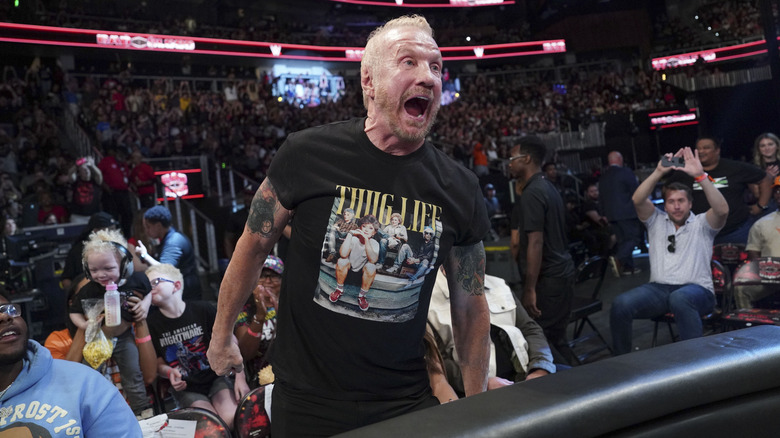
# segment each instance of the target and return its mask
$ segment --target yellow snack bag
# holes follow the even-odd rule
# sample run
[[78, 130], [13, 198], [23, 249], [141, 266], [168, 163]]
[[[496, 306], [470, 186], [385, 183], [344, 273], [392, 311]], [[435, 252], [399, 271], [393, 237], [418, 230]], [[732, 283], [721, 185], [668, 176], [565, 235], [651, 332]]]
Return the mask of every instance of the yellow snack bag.
[[101, 299], [86, 299], [82, 301], [83, 308], [88, 321], [85, 337], [86, 344], [82, 350], [84, 358], [92, 367], [96, 369], [104, 362], [112, 356], [113, 350], [113, 343], [107, 339], [101, 329], [101, 321], [99, 318], [104, 306], [104, 301]]

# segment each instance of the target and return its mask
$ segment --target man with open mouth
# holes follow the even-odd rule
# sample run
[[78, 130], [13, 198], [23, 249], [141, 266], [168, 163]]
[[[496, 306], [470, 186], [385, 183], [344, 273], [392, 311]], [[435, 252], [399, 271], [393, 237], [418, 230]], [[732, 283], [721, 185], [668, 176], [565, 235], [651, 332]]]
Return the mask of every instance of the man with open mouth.
[[[241, 369], [242, 357], [231, 339], [236, 316], [253, 289], [263, 261], [294, 214], [279, 306], [277, 336], [270, 353], [275, 378], [271, 418], [274, 437], [297, 436], [330, 436], [440, 403], [432, 394], [421, 347], [426, 324], [426, 312], [439, 266], [447, 266], [453, 319], [466, 396], [486, 391], [489, 350], [489, 317], [483, 290], [485, 255], [482, 241], [491, 228], [477, 177], [425, 140], [440, 107], [442, 91], [442, 57], [428, 22], [421, 16], [404, 16], [390, 21], [369, 35], [361, 65], [361, 84], [367, 117], [307, 129], [290, 135], [277, 153], [266, 177], [254, 197], [247, 222], [220, 288], [217, 317], [208, 356], [212, 368], [221, 375]], [[375, 252], [382, 237], [376, 230], [394, 221], [406, 228], [409, 242], [430, 242], [429, 264], [412, 272], [415, 282], [384, 270]], [[366, 261], [354, 259], [363, 272], [345, 272], [346, 239], [337, 264], [322, 255], [335, 251], [330, 231], [347, 217], [375, 217], [378, 222], [370, 233], [350, 231], [360, 244], [348, 244], [366, 253]], [[399, 250], [397, 263], [405, 261]]]

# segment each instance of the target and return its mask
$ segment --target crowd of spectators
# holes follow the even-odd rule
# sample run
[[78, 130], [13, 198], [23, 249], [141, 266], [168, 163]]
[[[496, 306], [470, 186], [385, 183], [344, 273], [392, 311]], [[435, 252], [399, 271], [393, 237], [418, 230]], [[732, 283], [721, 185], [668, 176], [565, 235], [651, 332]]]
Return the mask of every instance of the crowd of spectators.
[[[313, 8], [319, 12], [310, 16], [328, 16], [328, 23], [323, 23], [307, 17], [308, 22], [302, 21], [302, 17], [251, 9], [237, 9], [214, 14], [202, 11], [192, 10], [186, 15], [168, 13], [166, 9], [152, 8], [145, 2], [135, 2], [130, 7], [107, 7], [101, 2], [82, 1], [76, 6], [63, 2], [48, 8], [41, 8], [30, 20], [36, 24], [75, 28], [102, 29], [155, 34], [314, 45], [362, 47], [376, 23], [385, 22], [399, 13], [397, 8], [374, 8], [369, 11], [365, 8], [343, 3], [314, 3], [307, 7]], [[429, 17], [436, 31], [438, 43], [445, 46], [470, 45], [464, 38], [469, 35], [474, 43], [485, 44], [526, 41], [530, 39], [530, 26], [524, 19], [504, 23], [489, 19], [478, 10], [467, 14], [464, 7], [456, 10], [438, 10]]]
[[665, 13], [658, 14], [654, 17], [653, 32], [654, 49], [659, 52], [665, 52], [686, 49], [694, 49], [715, 44], [745, 40], [759, 39], [763, 37], [763, 28], [756, 0], [717, 0], [704, 2], [697, 7], [692, 15], [678, 16], [670, 16]]
[[761, 22], [761, 15], [758, 8], [757, 0], [718, 0], [705, 2], [697, 8], [696, 15], [703, 28], [720, 36], [722, 41], [729, 41], [738, 39], [759, 37], [763, 37], [763, 28]]

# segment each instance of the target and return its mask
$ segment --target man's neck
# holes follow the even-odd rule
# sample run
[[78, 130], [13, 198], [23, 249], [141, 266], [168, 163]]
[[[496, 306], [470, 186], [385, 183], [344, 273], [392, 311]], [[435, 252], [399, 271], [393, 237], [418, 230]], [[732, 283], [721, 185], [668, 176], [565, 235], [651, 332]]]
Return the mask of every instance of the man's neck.
[[719, 164], [719, 160], [711, 164], [705, 165], [703, 163], [702, 167], [704, 171], [710, 171], [715, 168]]
[[383, 152], [393, 155], [402, 156], [411, 154], [420, 148], [424, 143], [424, 139], [419, 141], [409, 142], [401, 140], [390, 130], [375, 116], [373, 117], [369, 115], [366, 119], [364, 127], [364, 131], [373, 145]]
[[522, 171], [518, 177], [522, 182], [522, 188], [524, 189], [532, 177], [537, 174], [541, 174], [541, 166], [536, 168], [529, 168]]
[[21, 372], [23, 367], [24, 361], [23, 359], [19, 361], [9, 365], [5, 365], [0, 368], [0, 391], [5, 390], [8, 386], [12, 384]]

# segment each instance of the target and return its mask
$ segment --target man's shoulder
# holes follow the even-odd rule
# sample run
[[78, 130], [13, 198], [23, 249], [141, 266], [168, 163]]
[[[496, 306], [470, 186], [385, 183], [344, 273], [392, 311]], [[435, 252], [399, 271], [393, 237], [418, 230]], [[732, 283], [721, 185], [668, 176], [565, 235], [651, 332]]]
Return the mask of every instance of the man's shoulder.
[[751, 163], [725, 158], [721, 158], [715, 168], [707, 172], [709, 173], [718, 175], [726, 173], [730, 173], [745, 170], [751, 171], [756, 170], [760, 170], [760, 168]]
[[302, 141], [313, 137], [314, 138], [320, 139], [324, 136], [329, 136], [348, 135], [353, 133], [357, 130], [357, 125], [363, 125], [365, 118], [353, 118], [346, 120], [333, 122], [308, 128], [291, 133], [287, 137], [289, 141]]
[[[752, 228], [754, 227], [759, 230], [763, 233], [774, 231], [778, 227], [775, 225], [780, 225], [780, 211], [779, 211], [760, 218], [753, 224]], [[771, 233], [780, 235], [780, 233]]]

